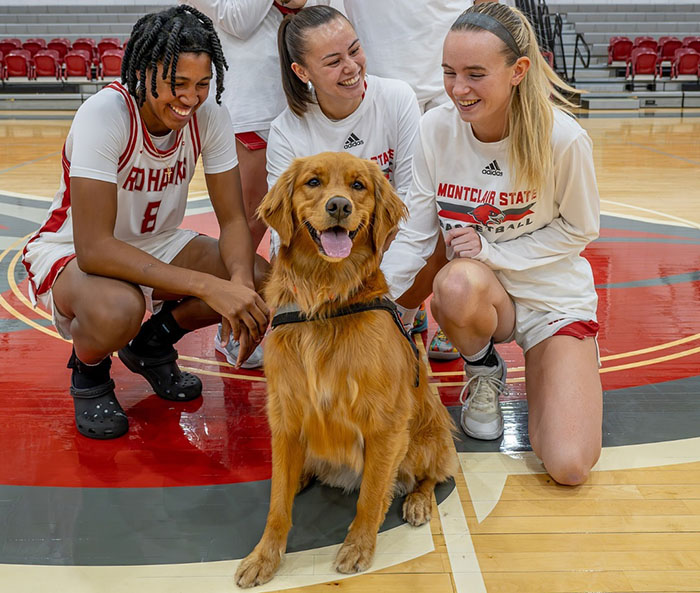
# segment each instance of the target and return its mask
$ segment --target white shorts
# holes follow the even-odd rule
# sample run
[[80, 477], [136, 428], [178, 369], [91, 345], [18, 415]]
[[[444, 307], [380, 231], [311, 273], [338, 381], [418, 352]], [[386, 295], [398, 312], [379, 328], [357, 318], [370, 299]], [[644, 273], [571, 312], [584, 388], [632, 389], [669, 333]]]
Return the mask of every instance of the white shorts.
[[[54, 304], [51, 287], [62, 270], [75, 255], [73, 243], [54, 243], [38, 240], [31, 243], [24, 257], [24, 261], [31, 278], [29, 289], [29, 295], [34, 305], [38, 303], [52, 312], [54, 326], [63, 339], [71, 339], [70, 328], [71, 320], [60, 313]], [[151, 255], [164, 263], [170, 263], [190, 241], [200, 234], [194, 231], [176, 228], [138, 241], [130, 242], [131, 245]], [[161, 302], [152, 300], [153, 288], [144, 286], [140, 286], [144, 296], [147, 310], [153, 312], [159, 308]], [[49, 278], [50, 286], [39, 294], [35, 292]]]
[[515, 341], [525, 352], [546, 339], [552, 337], [565, 327], [576, 322], [595, 322], [588, 313], [582, 311], [580, 315], [574, 313], [546, 312], [533, 310], [514, 301], [515, 315], [515, 326], [512, 334], [504, 342]]

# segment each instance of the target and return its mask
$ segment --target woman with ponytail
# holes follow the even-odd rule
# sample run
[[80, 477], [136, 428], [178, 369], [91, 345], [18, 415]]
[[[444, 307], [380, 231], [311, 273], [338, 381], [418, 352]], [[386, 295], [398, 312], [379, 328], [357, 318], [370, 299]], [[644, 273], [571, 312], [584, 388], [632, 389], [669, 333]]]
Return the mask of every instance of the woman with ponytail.
[[385, 255], [382, 264], [393, 297], [404, 307], [414, 307], [433, 290], [432, 313], [465, 361], [466, 384], [462, 392], [461, 425], [467, 434], [477, 439], [498, 439], [503, 433], [503, 418], [498, 401], [506, 386], [506, 366], [493, 344], [514, 340], [524, 349], [530, 443], [552, 477], [561, 484], [581, 484], [600, 455], [602, 434], [602, 392], [598, 369], [596, 297], [591, 267], [580, 253], [599, 233], [599, 205], [590, 138], [565, 109], [571, 105], [561, 92], [577, 92], [559, 79], [542, 57], [532, 28], [520, 11], [489, 1], [467, 9], [452, 25], [443, 46], [444, 85], [451, 102], [427, 112], [421, 122], [413, 163], [413, 182], [408, 196], [409, 216]]
[[279, 28], [278, 45], [283, 89], [289, 106], [272, 122], [267, 151], [268, 186], [272, 186], [295, 158], [330, 151], [346, 152], [377, 162], [401, 198], [405, 199], [411, 179], [411, 156], [420, 116], [417, 98], [409, 85], [403, 81], [366, 75], [366, 61], [361, 43], [351, 24], [342, 13], [328, 6], [305, 7], [295, 15], [286, 16]]

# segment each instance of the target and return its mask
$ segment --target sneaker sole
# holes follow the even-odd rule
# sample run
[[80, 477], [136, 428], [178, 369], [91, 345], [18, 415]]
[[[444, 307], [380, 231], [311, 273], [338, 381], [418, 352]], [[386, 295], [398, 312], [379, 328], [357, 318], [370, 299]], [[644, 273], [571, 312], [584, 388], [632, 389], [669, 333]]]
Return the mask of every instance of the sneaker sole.
[[460, 421], [463, 430], [467, 435], [473, 438], [480, 440], [495, 440], [501, 437], [504, 431], [503, 421], [501, 422], [499, 427], [494, 430], [490, 431], [479, 432], [467, 429]]
[[[460, 425], [465, 434], [473, 438], [481, 440], [495, 440], [500, 438], [504, 431], [504, 421], [501, 410], [501, 415], [498, 424], [492, 430], [477, 431], [469, 429], [462, 423], [460, 417]], [[501, 376], [501, 380], [505, 385], [507, 377], [507, 366], [505, 362], [499, 354], [498, 356], [503, 366], [503, 371]]]
[[[231, 362], [228, 352], [218, 339], [215, 336], [215, 350], [223, 354], [227, 361], [230, 365], [235, 366], [235, 360]], [[247, 361], [241, 365], [242, 370], [243, 369], [249, 370], [263, 367], [262, 363], [260, 364], [250, 363]]]
[[439, 360], [443, 361], [448, 360], [456, 360], [460, 358], [460, 354], [457, 352], [447, 352], [431, 351], [429, 350], [427, 354], [429, 359], [434, 360]]

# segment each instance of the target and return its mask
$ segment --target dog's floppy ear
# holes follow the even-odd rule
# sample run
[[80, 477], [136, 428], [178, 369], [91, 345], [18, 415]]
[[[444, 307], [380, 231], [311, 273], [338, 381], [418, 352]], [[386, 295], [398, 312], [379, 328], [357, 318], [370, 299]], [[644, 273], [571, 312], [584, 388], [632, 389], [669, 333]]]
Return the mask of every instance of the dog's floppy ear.
[[381, 253], [388, 237], [397, 227], [401, 219], [407, 217], [408, 211], [383, 173], [376, 163], [370, 161], [370, 171], [375, 191], [375, 210], [372, 225], [372, 238], [376, 252]]
[[281, 245], [285, 247], [289, 246], [294, 232], [294, 225], [292, 207], [292, 198], [299, 164], [294, 160], [284, 173], [280, 176], [275, 184], [264, 197], [256, 212], [258, 217], [278, 233]]

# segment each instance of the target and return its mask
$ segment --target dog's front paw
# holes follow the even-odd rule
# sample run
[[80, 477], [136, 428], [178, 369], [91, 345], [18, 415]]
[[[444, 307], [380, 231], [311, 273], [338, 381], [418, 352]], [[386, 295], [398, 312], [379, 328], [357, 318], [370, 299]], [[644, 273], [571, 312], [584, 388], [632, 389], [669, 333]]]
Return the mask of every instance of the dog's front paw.
[[235, 581], [238, 586], [242, 588], [247, 588], [260, 585], [270, 581], [276, 572], [281, 560], [281, 554], [275, 551], [271, 551], [264, 552], [256, 549], [242, 561], [237, 570], [235, 576]]
[[339, 572], [345, 574], [350, 574], [360, 572], [366, 570], [371, 564], [375, 548], [375, 542], [369, 544], [358, 541], [349, 541], [349, 535], [339, 551], [334, 562], [334, 568]]
[[403, 506], [403, 519], [414, 526], [420, 526], [430, 521], [431, 517], [431, 510], [432, 502], [431, 498], [420, 492], [413, 492], [406, 496]]

